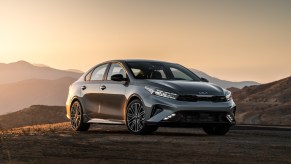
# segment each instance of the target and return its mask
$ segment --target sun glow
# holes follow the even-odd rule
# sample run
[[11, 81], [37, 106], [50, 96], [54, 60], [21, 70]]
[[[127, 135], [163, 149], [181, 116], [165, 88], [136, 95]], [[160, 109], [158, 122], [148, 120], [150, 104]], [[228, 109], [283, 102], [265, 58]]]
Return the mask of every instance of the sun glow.
[[291, 68], [289, 62], [291, 58], [291, 50], [289, 45], [291, 37], [290, 29], [291, 25], [290, 12], [290, 2], [257, 2], [249, 3], [235, 2], [229, 3], [223, 2], [166, 1], [162, 0], [158, 2], [138, 1], [59, 1], [55, 0], [49, 1], [38, 1], [34, 0], [24, 1], [17, 0], [5, 1], [0, 1], [0, 62], [8, 63], [23, 60], [33, 63], [39, 63], [62, 69], [74, 68], [85, 71], [94, 64], [107, 60], [133, 58], [164, 60], [179, 63], [188, 67], [198, 69], [220, 78], [234, 81], [253, 80], [260, 82], [268, 82], [291, 75]]

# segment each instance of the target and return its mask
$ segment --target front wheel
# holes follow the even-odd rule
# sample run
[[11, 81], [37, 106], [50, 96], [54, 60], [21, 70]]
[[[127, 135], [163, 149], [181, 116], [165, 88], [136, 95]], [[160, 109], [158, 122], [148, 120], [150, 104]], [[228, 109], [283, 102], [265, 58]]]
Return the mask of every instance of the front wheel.
[[209, 127], [203, 127], [203, 130], [209, 135], [224, 135], [229, 131], [230, 127], [231, 126], [213, 126]]
[[83, 123], [83, 111], [81, 105], [79, 101], [75, 101], [71, 106], [70, 114], [71, 116], [71, 126], [73, 130], [78, 131], [86, 131], [90, 128], [90, 124], [86, 123]]
[[134, 100], [128, 105], [126, 115], [126, 124], [129, 131], [134, 134], [148, 134], [153, 132], [157, 130], [159, 128], [156, 126], [147, 126], [145, 123], [145, 112], [144, 107], [142, 103], [139, 99], [135, 99], [137, 100]]

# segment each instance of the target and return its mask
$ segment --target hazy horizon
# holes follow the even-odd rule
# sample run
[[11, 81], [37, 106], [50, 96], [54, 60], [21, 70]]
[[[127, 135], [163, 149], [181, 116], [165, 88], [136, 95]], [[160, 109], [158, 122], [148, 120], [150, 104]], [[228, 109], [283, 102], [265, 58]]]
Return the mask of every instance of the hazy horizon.
[[31, 63], [44, 64], [57, 69], [78, 69], [84, 71], [96, 64], [107, 60], [133, 58], [162, 60], [179, 63], [189, 68], [200, 70], [224, 80], [239, 81], [254, 81], [265, 83], [281, 79], [291, 75], [291, 68], [289, 62], [291, 58], [291, 51], [290, 47], [291, 39], [291, 1], [280, 0], [276, 1], [189, 1], [167, 0], [145, 1], [123, 0], [89, 1], [60, 1], [56, 0], [46, 1], [30, 0], [26, 1], [16, 0], [0, 0], [0, 63], [9, 63], [24, 60]]

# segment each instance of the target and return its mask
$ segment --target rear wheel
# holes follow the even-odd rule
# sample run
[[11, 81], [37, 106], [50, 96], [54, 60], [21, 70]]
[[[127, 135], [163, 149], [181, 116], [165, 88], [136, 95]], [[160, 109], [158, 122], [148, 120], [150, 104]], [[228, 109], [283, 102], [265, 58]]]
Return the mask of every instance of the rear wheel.
[[83, 123], [83, 111], [81, 105], [79, 101], [75, 101], [71, 106], [70, 115], [71, 113], [71, 126], [73, 130], [78, 131], [86, 131], [90, 128], [90, 124], [86, 123]]
[[203, 127], [203, 130], [209, 135], [224, 135], [229, 131], [230, 127], [231, 126], [214, 126], [210, 127]]
[[139, 99], [135, 99], [128, 105], [126, 115], [126, 124], [129, 131], [134, 134], [148, 134], [153, 132], [157, 130], [159, 128], [156, 126], [147, 126], [145, 123], [145, 112], [144, 107], [142, 103]]

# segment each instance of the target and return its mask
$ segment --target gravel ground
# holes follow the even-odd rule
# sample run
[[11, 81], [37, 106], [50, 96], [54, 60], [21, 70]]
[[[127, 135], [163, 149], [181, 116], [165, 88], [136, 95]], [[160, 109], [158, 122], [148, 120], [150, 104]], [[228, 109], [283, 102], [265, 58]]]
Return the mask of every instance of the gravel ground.
[[224, 136], [208, 136], [200, 129], [195, 129], [161, 128], [152, 135], [141, 136], [129, 134], [125, 126], [101, 125], [95, 125], [87, 132], [77, 133], [70, 130], [68, 122], [63, 124], [15, 129], [11, 131], [2, 132], [0, 147], [1, 151], [0, 158], [0, 163], [291, 163], [291, 131], [287, 128], [275, 128], [269, 129], [265, 128], [261, 129], [248, 126], [241, 128], [235, 128]]

